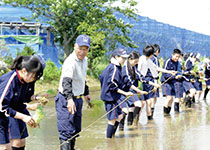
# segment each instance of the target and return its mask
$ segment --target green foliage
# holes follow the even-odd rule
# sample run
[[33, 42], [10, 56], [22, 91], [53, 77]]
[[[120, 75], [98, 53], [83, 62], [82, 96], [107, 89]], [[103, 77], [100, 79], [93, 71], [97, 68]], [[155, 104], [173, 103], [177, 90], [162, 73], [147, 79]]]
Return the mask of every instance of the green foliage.
[[21, 52], [18, 48], [17, 51], [16, 55], [18, 56], [22, 56], [20, 55], [25, 56], [30, 56], [36, 53], [37, 52], [33, 52], [35, 51], [29, 46], [25, 45], [24, 49], [23, 49]]
[[[129, 36], [131, 25], [127, 23], [122, 21], [122, 19], [117, 19], [115, 14], [122, 14], [126, 17], [135, 19], [134, 7], [138, 2], [134, 0], [108, 0], [104, 1], [98, 0], [2, 0], [7, 4], [11, 4], [18, 7], [24, 7], [29, 9], [33, 12], [32, 19], [38, 20], [40, 17], [47, 18], [44, 20], [48, 20], [47, 24], [48, 22], [53, 27], [55, 36], [57, 42], [64, 46], [65, 54], [67, 57], [70, 52], [73, 48], [74, 41], [79, 34], [84, 33], [88, 34], [93, 40], [93, 49], [98, 45], [103, 47], [104, 43], [110, 46], [111, 50], [115, 49], [116, 45], [120, 43], [125, 46], [132, 47], [137, 47], [130, 38]], [[123, 8], [118, 6], [113, 4], [117, 2], [123, 2]], [[27, 20], [27, 17], [22, 19]]]
[[195, 73], [198, 72], [198, 68], [199, 62], [196, 61], [194, 65], [193, 70]]
[[1, 70], [0, 68], [0, 76], [8, 72], [8, 70]]
[[9, 49], [7, 45], [6, 46], [6, 41], [4, 39], [0, 39], [0, 60], [4, 61], [6, 64], [11, 64], [13, 60], [11, 54], [9, 53]]
[[4, 39], [0, 39], [0, 57], [2, 58], [8, 55], [9, 49], [7, 45], [6, 46], [6, 41]]
[[50, 82], [54, 80], [58, 81], [60, 78], [61, 73], [61, 69], [60, 69], [56, 66], [54, 62], [53, 62], [49, 59], [50, 60], [46, 61], [46, 68], [45, 66], [43, 77], [45, 82]]
[[102, 71], [106, 68], [109, 63], [109, 59], [107, 57], [103, 56], [104, 57], [98, 57], [92, 61], [92, 65], [90, 68], [90, 62], [89, 65], [88, 75], [90, 75], [98, 79], [98, 78]]
[[52, 95], [56, 95], [57, 93], [54, 89], [50, 88], [52, 89], [47, 90], [47, 94]]

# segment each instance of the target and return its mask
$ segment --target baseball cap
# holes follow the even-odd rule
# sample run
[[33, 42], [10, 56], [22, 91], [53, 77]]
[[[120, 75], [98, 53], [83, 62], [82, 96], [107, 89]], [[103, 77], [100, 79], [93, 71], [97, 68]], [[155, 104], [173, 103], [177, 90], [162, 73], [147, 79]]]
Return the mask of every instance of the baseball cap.
[[113, 56], [120, 56], [125, 58], [129, 57], [129, 56], [125, 50], [121, 49], [117, 49], [113, 51]]
[[88, 48], [90, 48], [90, 44], [91, 40], [89, 36], [87, 35], [82, 35], [84, 34], [80, 35], [79, 35], [76, 40], [76, 43], [80, 46], [88, 46]]

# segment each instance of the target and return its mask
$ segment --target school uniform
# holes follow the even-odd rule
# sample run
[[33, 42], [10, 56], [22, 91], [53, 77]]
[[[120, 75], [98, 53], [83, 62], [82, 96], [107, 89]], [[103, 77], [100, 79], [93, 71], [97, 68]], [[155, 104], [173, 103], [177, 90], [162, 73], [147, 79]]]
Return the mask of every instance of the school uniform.
[[[110, 61], [110, 64], [104, 69], [99, 77], [101, 84], [101, 93], [100, 97], [104, 102], [106, 111], [108, 112], [118, 105], [119, 105], [119, 101], [117, 100], [120, 100], [121, 94], [117, 92], [119, 90], [117, 89], [122, 89], [122, 83], [123, 85], [122, 78], [122, 68], [120, 64], [118, 63], [116, 59], [112, 57]], [[120, 114], [122, 114], [121, 109], [122, 108], [118, 107], [109, 113], [107, 115], [108, 120], [110, 120], [117, 119]]]
[[[182, 83], [182, 79], [175, 79], [175, 76], [173, 76], [170, 74], [166, 73], [162, 73], [161, 80], [162, 83], [164, 83], [162, 86], [162, 92], [163, 96], [167, 96], [167, 95], [171, 96], [175, 96], [175, 98], [179, 98], [183, 97], [183, 90]], [[180, 71], [181, 65], [178, 61], [176, 62], [175, 62], [170, 58], [168, 59], [164, 62], [163, 68], [167, 70]], [[180, 73], [176, 74], [178, 75], [182, 74]]]
[[[137, 100], [138, 102], [141, 98], [140, 94], [138, 97], [136, 90], [135, 92], [131, 87], [133, 84], [136, 87], [138, 87], [138, 83], [139, 81], [143, 82], [147, 82], [143, 79], [145, 78], [140, 74], [141, 73], [137, 71], [137, 66], [135, 66], [133, 67], [135, 74], [136, 79], [134, 81], [132, 78], [130, 73], [129, 73], [127, 64], [126, 62], [122, 69], [122, 82], [123, 80], [122, 86], [122, 90], [127, 92], [131, 91], [130, 92], [134, 93], [134, 95], [129, 97], [127, 101], [121, 104], [120, 107], [123, 108], [128, 106], [129, 107], [133, 106], [133, 105]], [[120, 101], [126, 100], [124, 99], [127, 98], [123, 95], [121, 95]]]
[[192, 82], [189, 81], [192, 79], [194, 79], [194, 77], [195, 76], [191, 75], [190, 71], [192, 71], [194, 66], [194, 63], [191, 59], [191, 57], [187, 59], [185, 64], [186, 70], [184, 72], [184, 77], [185, 81], [184, 79], [183, 84], [184, 92], [187, 93], [190, 89], [195, 88]]
[[206, 85], [209, 86], [210, 86], [210, 64], [209, 62], [207, 66], [206, 66], [204, 74], [205, 74], [205, 78], [209, 80], [206, 81]]
[[[146, 56], [142, 55], [139, 59], [138, 66], [138, 70], [143, 76], [146, 81], [156, 82], [154, 81], [158, 79], [158, 77], [157, 66], [153, 63], [151, 59], [147, 59]], [[148, 84], [148, 82], [143, 82], [143, 91], [145, 91], [150, 92], [146, 95], [142, 95], [144, 96], [142, 97], [144, 100], [148, 100], [148, 99], [156, 97], [155, 93], [150, 91], [153, 90], [154, 86]]]
[[[160, 64], [158, 59], [156, 55], [154, 54], [151, 58], [151, 59], [155, 65], [156, 64], [159, 68], [160, 66]], [[158, 88], [155, 93], [155, 97], [159, 97], [159, 88]]]
[[[82, 110], [83, 102], [82, 98], [80, 97], [84, 94], [85, 88], [85, 81], [87, 70], [88, 64], [87, 57], [85, 57], [82, 61], [78, 59], [75, 52], [73, 52], [68, 56], [64, 62], [62, 69], [62, 72], [59, 84], [59, 91], [56, 97], [55, 98], [55, 104], [57, 116], [57, 127], [59, 134], [59, 138], [61, 142], [62, 143], [81, 131]], [[72, 98], [74, 102], [76, 107], [76, 111], [74, 114], [70, 114], [70, 113], [67, 108], [67, 100], [68, 100]]]
[[[23, 139], [29, 136], [28, 135], [27, 129], [26, 129], [24, 124], [25, 124], [22, 120], [13, 118], [11, 117], [9, 117], [9, 127], [10, 135], [10, 139]], [[26, 83], [26, 90], [24, 100], [25, 103], [27, 103], [31, 102], [31, 96], [35, 94], [34, 93], [35, 82], [30, 82], [32, 83]]]
[[199, 81], [200, 78], [199, 73], [199, 72], [203, 72], [203, 69], [204, 63], [202, 62], [199, 63], [194, 65], [197, 65], [198, 71], [197, 73], [196, 71], [197, 75], [198, 76], [194, 77], [195, 79], [195, 83], [193, 83], [193, 85], [197, 91], [202, 91], [203, 90], [202, 85], [202, 81]]
[[[18, 71], [14, 70], [5, 74], [0, 77], [0, 124], [0, 144], [5, 144], [9, 143], [9, 117], [13, 117], [17, 114], [15, 113], [18, 112], [28, 115], [30, 114], [26, 108], [26, 106], [24, 103], [26, 89], [26, 85], [27, 85], [25, 82], [21, 81], [19, 76]], [[18, 130], [21, 131], [23, 139], [24, 138], [28, 136], [28, 134], [26, 125], [23, 121], [19, 121], [18, 119], [20, 125]]]

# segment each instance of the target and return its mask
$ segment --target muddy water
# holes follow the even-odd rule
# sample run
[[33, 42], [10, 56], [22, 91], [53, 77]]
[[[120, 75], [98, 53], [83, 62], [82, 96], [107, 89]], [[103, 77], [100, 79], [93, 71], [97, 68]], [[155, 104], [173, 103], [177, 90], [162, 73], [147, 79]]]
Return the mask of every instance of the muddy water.
[[[210, 105], [210, 99], [206, 104], [203, 100], [198, 104], [196, 104], [192, 107], [194, 108], [186, 109], [183, 105], [181, 109], [181, 113], [177, 114], [174, 113], [173, 108], [169, 116], [164, 116], [162, 108], [164, 102], [164, 98], [159, 98], [156, 104], [154, 116], [154, 120], [150, 121], [147, 121], [145, 110], [143, 110], [139, 122], [139, 126], [125, 126], [125, 131], [117, 131], [116, 135], [114, 139], [105, 139], [106, 131], [107, 119], [105, 117], [98, 121], [89, 128], [86, 127], [100, 117], [105, 113], [103, 105], [97, 105], [99, 106], [92, 109], [88, 109], [86, 103], [84, 103], [83, 114], [83, 131], [80, 135], [76, 142], [76, 149], [79, 150], [148, 150], [206, 150], [210, 149]], [[57, 130], [56, 125], [56, 114], [54, 106], [54, 101], [52, 100], [45, 108], [46, 115], [45, 119], [41, 123], [41, 129], [29, 129], [30, 136], [27, 140], [27, 150], [59, 150], [59, 143]], [[99, 92], [90, 93], [94, 99], [99, 99]]]

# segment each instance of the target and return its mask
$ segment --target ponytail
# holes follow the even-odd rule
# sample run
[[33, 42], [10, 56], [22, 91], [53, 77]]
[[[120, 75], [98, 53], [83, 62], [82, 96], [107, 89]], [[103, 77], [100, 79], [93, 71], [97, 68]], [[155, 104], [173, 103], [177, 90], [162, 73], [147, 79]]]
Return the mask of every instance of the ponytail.
[[135, 71], [131, 65], [130, 64], [128, 59], [127, 62], [128, 71], [131, 76], [132, 80], [135, 80], [136, 78]]
[[21, 70], [22, 69], [22, 65], [23, 57], [25, 56], [17, 56], [13, 62], [10, 68], [11, 70], [18, 69], [16, 70]]
[[37, 80], [43, 75], [43, 71], [44, 69], [38, 57], [36, 56], [17, 56], [13, 62], [10, 68], [12, 69], [10, 70], [18, 69], [16, 70], [20, 70], [24, 68], [25, 68], [27, 72], [31, 73], [35, 73], [36, 75], [36, 80]]
[[136, 51], [132, 51], [129, 55], [127, 62], [128, 71], [132, 78], [132, 80], [135, 80], [136, 79], [136, 75], [134, 67], [132, 67], [129, 61], [129, 59], [134, 60], [134, 59], [138, 59], [140, 57], [140, 53]]

